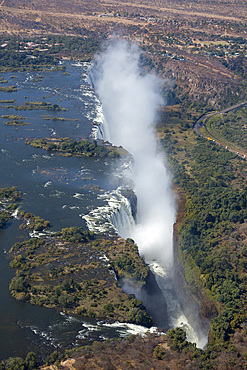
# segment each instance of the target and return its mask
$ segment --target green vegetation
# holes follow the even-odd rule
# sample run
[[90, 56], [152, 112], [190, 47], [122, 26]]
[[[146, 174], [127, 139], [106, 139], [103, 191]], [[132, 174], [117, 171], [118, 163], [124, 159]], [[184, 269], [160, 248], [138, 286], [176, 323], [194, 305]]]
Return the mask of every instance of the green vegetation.
[[45, 120], [60, 121], [78, 121], [78, 119], [68, 118], [53, 116], [47, 115], [45, 115], [43, 116]]
[[17, 189], [16, 187], [12, 187], [10, 188], [0, 188], [0, 228], [3, 228], [11, 217], [11, 213], [17, 208], [17, 203], [16, 203], [20, 198], [21, 193]]
[[21, 121], [14, 120], [12, 121], [3, 122], [7, 125], [12, 126], [20, 126], [27, 125], [30, 123], [25, 122], [21, 120]]
[[61, 232], [57, 232], [56, 234], [57, 236], [61, 236], [63, 240], [67, 241], [65, 242], [80, 243], [85, 243], [89, 241], [94, 239], [94, 233], [90, 231], [86, 230], [82, 230], [84, 229], [80, 227], [72, 227], [68, 228], [64, 228]]
[[12, 92], [16, 92], [17, 90], [16, 86], [0, 86], [0, 92], [7, 92], [11, 93]]
[[0, 212], [0, 228], [3, 228], [6, 224], [7, 222], [10, 218], [10, 213], [5, 210], [1, 209]]
[[[93, 345], [81, 350], [82, 358], [75, 362], [78, 367], [87, 364], [93, 368], [108, 368], [120, 366], [125, 367], [155, 368], [159, 367], [208, 369], [217, 368], [247, 368], [246, 351], [247, 333], [246, 329], [247, 289], [247, 195], [245, 162], [211, 142], [196, 137], [192, 129], [196, 119], [214, 107], [226, 107], [246, 98], [247, 90], [247, 42], [244, 37], [245, 23], [237, 22], [230, 19], [182, 16], [170, 19], [154, 11], [154, 15], [146, 14], [141, 7], [137, 10], [120, 11], [117, 16], [130, 19], [152, 19], [148, 24], [144, 20], [143, 27], [129, 24], [127, 32], [142, 40], [142, 48], [151, 54], [142, 55], [142, 65], [175, 82], [167, 100], [175, 104], [161, 112], [161, 122], [157, 128], [164, 148], [168, 155], [176, 189], [179, 193], [182, 206], [175, 232], [179, 237], [179, 261], [183, 267], [187, 286], [201, 304], [201, 316], [213, 319], [208, 348], [202, 352], [186, 341], [185, 333], [179, 328], [168, 331], [166, 338], [132, 338], [122, 342], [116, 341]], [[91, 317], [108, 317], [110, 321], [117, 319], [150, 325], [139, 301], [122, 295], [112, 276], [111, 281], [101, 258], [105, 252], [117, 277], [137, 280], [140, 285], [144, 284], [148, 273], [142, 260], [137, 258], [137, 248], [132, 241], [121, 242], [116, 239], [96, 239], [93, 235], [78, 228], [64, 229], [53, 238], [33, 239], [13, 247], [11, 265], [16, 271], [16, 276], [12, 281], [10, 287], [13, 296], [17, 299], [40, 305], [63, 308], [74, 313]], [[53, 70], [66, 70], [63, 66], [54, 67], [61, 56], [90, 60], [108, 31], [97, 33], [73, 24], [67, 31], [79, 34], [84, 37], [73, 37], [54, 35], [41, 38], [1, 35], [1, 40], [7, 44], [0, 52], [0, 70], [23, 70], [49, 68]], [[210, 132], [221, 138], [224, 145], [232, 144], [236, 150], [246, 147], [246, 107], [236, 112], [210, 118], [206, 124]], [[109, 152], [95, 142], [77, 142], [66, 138], [56, 140], [36, 139], [28, 144], [64, 155], [115, 156], [117, 152]], [[24, 226], [40, 231], [49, 225], [42, 219], [23, 213]], [[20, 106], [15, 106], [16, 110], [42, 109], [54, 111], [60, 110], [57, 105], [30, 102]], [[11, 360], [9, 368], [26, 368], [25, 359]], [[15, 86], [1, 87], [0, 91], [17, 91]], [[58, 358], [55, 352], [47, 363], [55, 362]], [[66, 118], [45, 116], [49, 119], [61, 121]], [[8, 83], [2, 77], [0, 84]], [[14, 104], [12, 100], [0, 102]], [[169, 123], [164, 128], [164, 119]], [[92, 258], [87, 262], [89, 253]], [[37, 83], [43, 77], [37, 77]]]
[[19, 217], [21, 218], [23, 222], [19, 227], [20, 229], [24, 229], [25, 228], [34, 230], [38, 232], [42, 231], [50, 227], [50, 222], [32, 214], [24, 211], [20, 211], [19, 213]]
[[[19, 70], [24, 71], [32, 69], [39, 70], [45, 67], [51, 67], [56, 65], [58, 61], [57, 57], [53, 55], [49, 52], [40, 52], [38, 51], [32, 52], [33, 47], [31, 46], [34, 44], [27, 44], [28, 41], [26, 41], [26, 45], [18, 36], [9, 36], [5, 35], [0, 37], [1, 43], [5, 43], [7, 44], [6, 48], [0, 49], [0, 68], [1, 72]], [[40, 39], [40, 43], [42, 42]], [[32, 42], [32, 40], [29, 41]]]
[[28, 38], [5, 34], [0, 37], [0, 43], [7, 43], [5, 47], [0, 49], [0, 72], [20, 70], [21, 71], [36, 70], [41, 70], [45, 69], [65, 71], [65, 66], [57, 66], [58, 62], [63, 56], [75, 59], [79, 58], [84, 61], [89, 61], [99, 48], [104, 37], [104, 35], [95, 34], [94, 31], [88, 31], [84, 28], [83, 33], [83, 37], [78, 37], [58, 35], [47, 35], [47, 37], [30, 37]]
[[10, 121], [3, 122], [7, 125], [18, 126], [26, 125], [30, 123], [28, 123], [23, 121], [23, 117], [18, 115], [2, 115], [2, 118], [5, 119], [10, 119]]
[[120, 255], [114, 262], [114, 268], [119, 278], [128, 277], [144, 285], [149, 272], [148, 268], [142, 258], [133, 259], [133, 251], [138, 256], [138, 248], [132, 239], [127, 239], [124, 249], [124, 254]]
[[[185, 201], [185, 205], [180, 210], [180, 216], [176, 228], [176, 232], [179, 237], [179, 260], [184, 270], [186, 284], [194, 296], [196, 300], [201, 302], [201, 315], [208, 318], [213, 318], [208, 346], [204, 355], [200, 355], [200, 366], [210, 368], [210, 358], [220, 356], [221, 351], [224, 352], [240, 366], [244, 360], [243, 351], [236, 344], [235, 336], [237, 332], [243, 339], [247, 337], [244, 324], [246, 317], [246, 294], [247, 290], [246, 267], [247, 213], [247, 195], [245, 162], [232, 153], [210, 141], [196, 136], [190, 125], [186, 126], [178, 121], [168, 124], [163, 130], [159, 129], [164, 149], [168, 154], [178, 192]], [[236, 137], [244, 137], [244, 128], [240, 123]], [[174, 111], [169, 111], [172, 116], [178, 110], [174, 106]], [[237, 114], [241, 118], [244, 113], [239, 110]], [[238, 353], [239, 359], [234, 355], [233, 350]], [[179, 351], [179, 345], [175, 345]]]
[[166, 350], [162, 347], [164, 346], [158, 345], [154, 348], [153, 354], [153, 358], [156, 360], [164, 360], [166, 358], [167, 354], [167, 350]]
[[95, 140], [91, 141], [84, 139], [80, 141], [76, 141], [69, 138], [61, 138], [57, 139], [40, 139], [26, 140], [26, 144], [30, 145], [37, 148], [42, 148], [48, 151], [54, 152], [58, 152], [65, 156], [82, 156], [93, 157], [91, 156], [116, 158], [127, 154], [125, 150], [121, 148], [116, 147], [109, 145], [107, 146], [98, 144]]
[[127, 338], [121, 340], [117, 339], [107, 340], [102, 343], [95, 342], [91, 345], [66, 351], [65, 359], [73, 359], [73, 364], [74, 368], [96, 368], [105, 369], [110, 368], [114, 369], [119, 368], [129, 368], [134, 365], [136, 369], [183, 369], [215, 369], [226, 368], [235, 368], [229, 366], [236, 365], [236, 368], [245, 368], [247, 361], [243, 358], [240, 363], [238, 359], [237, 354], [232, 351], [226, 351], [219, 360], [213, 353], [196, 348], [194, 344], [190, 343], [186, 340], [186, 333], [180, 328], [176, 328], [168, 331], [167, 335], [148, 334], [144, 337], [137, 335], [132, 335]]
[[16, 187], [13, 187], [9, 188], [0, 188], [0, 199], [2, 200], [6, 199], [10, 200], [15, 201], [19, 200], [21, 195], [20, 191], [18, 191]]
[[42, 102], [35, 101], [33, 102], [24, 102], [26, 103], [24, 105], [16, 106], [13, 107], [17, 110], [25, 110], [23, 111], [30, 110], [44, 110], [56, 112], [57, 111], [68, 111], [68, 109], [61, 107], [57, 104], [53, 104], [53, 106], [51, 103], [42, 101]]
[[10, 99], [6, 100], [0, 100], [0, 104], [13, 103], [15, 102], [15, 99]]
[[36, 354], [33, 352], [29, 352], [26, 357], [25, 359], [24, 359], [20, 357], [12, 357], [7, 360], [4, 360], [0, 362], [0, 370], [33, 370], [37, 369], [38, 362], [37, 361]]
[[[10, 283], [10, 292], [15, 299], [37, 305], [62, 309], [75, 314], [107, 320], [136, 323], [150, 327], [153, 322], [146, 312], [142, 302], [135, 299], [134, 295], [127, 296], [122, 291], [111, 272], [119, 261], [121, 255], [127, 255], [136, 262], [132, 270], [127, 272], [126, 277], [131, 280], [135, 278], [135, 284], [145, 285], [144, 277], [148, 275], [148, 269], [139, 255], [136, 245], [131, 241], [125, 241], [120, 238], [97, 238], [94, 234], [79, 227], [64, 228], [53, 237], [32, 238], [27, 241], [13, 245], [9, 253], [12, 259], [9, 265], [16, 270], [16, 275]], [[29, 221], [35, 223], [36, 227], [41, 223], [37, 219]], [[31, 220], [27, 215], [21, 215], [27, 221]], [[104, 254], [109, 258], [106, 264]]]
[[172, 350], [181, 352], [179, 351], [181, 351], [186, 348], [196, 349], [196, 345], [187, 341], [186, 338], [186, 334], [184, 330], [180, 328], [174, 328], [176, 329], [171, 329], [167, 331], [166, 336], [167, 334], [168, 344], [171, 349]]
[[208, 131], [213, 135], [221, 140], [221, 142], [227, 145], [236, 150], [245, 152], [247, 147], [247, 134], [246, 136], [247, 128], [247, 108], [243, 106], [243, 108], [230, 112], [226, 114], [219, 114], [214, 116], [205, 121], [203, 125], [206, 125]]
[[15, 120], [21, 120], [24, 118], [22, 116], [16, 115], [2, 115], [2, 118], [6, 119]]

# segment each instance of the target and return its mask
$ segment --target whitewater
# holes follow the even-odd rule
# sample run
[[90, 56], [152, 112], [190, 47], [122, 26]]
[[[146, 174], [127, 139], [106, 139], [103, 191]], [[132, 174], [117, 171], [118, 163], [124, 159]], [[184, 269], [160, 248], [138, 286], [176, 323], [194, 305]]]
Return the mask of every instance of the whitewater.
[[[166, 299], [169, 323], [170, 327], [181, 327], [186, 330], [188, 340], [195, 342], [202, 348], [206, 343], [206, 338], [199, 338], [183, 313], [175, 296], [172, 287], [172, 277], [174, 268], [173, 259], [173, 226], [176, 220], [176, 198], [172, 190], [172, 177], [166, 165], [166, 158], [159, 148], [159, 142], [156, 136], [155, 127], [159, 106], [166, 104], [161, 94], [163, 82], [154, 75], [144, 73], [139, 64], [140, 51], [137, 45], [121, 40], [112, 40], [101, 54], [97, 55], [88, 75], [88, 79], [97, 94], [97, 101], [98, 121], [93, 132], [96, 138], [108, 141], [115, 145], [124, 147], [130, 154], [129, 158], [121, 162], [118, 173], [120, 185], [117, 189], [99, 196], [107, 203], [104, 207], [98, 207], [84, 217], [90, 230], [101, 232], [116, 233], [124, 238], [130, 237], [137, 243], [139, 251], [155, 276], [156, 280]], [[136, 215], [132, 214], [130, 201], [124, 195], [124, 189], [131, 189], [136, 197]]]

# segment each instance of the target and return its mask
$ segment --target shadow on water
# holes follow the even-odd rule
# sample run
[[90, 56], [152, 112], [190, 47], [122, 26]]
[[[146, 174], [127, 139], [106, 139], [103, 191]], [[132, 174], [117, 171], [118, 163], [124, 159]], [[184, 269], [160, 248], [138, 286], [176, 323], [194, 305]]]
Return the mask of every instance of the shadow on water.
[[126, 279], [123, 279], [120, 281], [122, 289], [126, 294], [134, 294], [137, 299], [141, 300], [146, 308], [148, 314], [153, 318], [154, 322], [154, 326], [158, 327], [161, 331], [168, 331], [168, 320], [167, 305], [165, 297], [162, 292], [158, 285], [152, 272], [150, 271], [148, 276], [146, 280], [146, 284], [141, 288], [136, 286], [135, 283]]

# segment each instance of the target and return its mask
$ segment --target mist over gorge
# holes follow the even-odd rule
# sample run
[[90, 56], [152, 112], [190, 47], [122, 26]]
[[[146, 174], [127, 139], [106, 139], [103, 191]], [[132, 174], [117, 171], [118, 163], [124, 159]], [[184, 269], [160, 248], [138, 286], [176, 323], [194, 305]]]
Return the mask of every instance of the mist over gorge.
[[141, 253], [147, 262], [154, 259], [160, 262], [172, 273], [173, 258], [172, 233], [176, 215], [175, 197], [171, 190], [171, 176], [164, 164], [164, 153], [159, 152], [159, 145], [155, 133], [155, 126], [158, 107], [165, 102], [160, 92], [162, 82], [153, 74], [144, 74], [139, 64], [140, 51], [137, 45], [121, 40], [115, 39], [107, 45], [105, 51], [96, 56], [94, 64], [89, 75], [102, 104], [104, 119], [103, 125], [104, 139], [116, 145], [124, 147], [133, 157], [131, 168], [133, 185], [137, 200], [137, 207], [136, 224], [129, 231], [129, 236], [135, 240]]
[[[107, 195], [105, 199], [108, 203], [107, 217], [101, 215], [105, 213], [105, 207], [99, 208], [96, 212], [98, 217], [96, 223], [100, 219], [104, 219], [107, 225], [110, 221], [119, 235], [125, 238], [133, 238], [137, 245], [139, 252], [154, 274], [157, 283], [163, 297], [155, 300], [152, 296], [144, 294], [127, 282], [121, 286], [127, 294], [134, 293], [150, 311], [151, 316], [158, 316], [157, 326], [172, 328], [178, 327], [183, 328], [186, 332], [188, 340], [197, 344], [198, 347], [203, 348], [207, 342], [207, 333], [201, 331], [199, 325], [194, 326], [192, 322], [196, 315], [188, 319], [182, 310], [173, 288], [174, 261], [173, 256], [173, 227], [176, 220], [176, 196], [172, 190], [172, 175], [166, 166], [165, 153], [161, 151], [155, 129], [158, 116], [158, 109], [161, 105], [165, 105], [165, 99], [161, 94], [163, 81], [153, 74], [145, 73], [139, 63], [141, 52], [137, 45], [120, 39], [112, 39], [105, 47], [104, 51], [97, 55], [89, 73], [88, 78], [98, 97], [102, 112], [102, 122], [98, 128], [98, 137], [115, 145], [124, 147], [132, 156], [132, 161], [128, 162], [122, 172], [121, 185], [116, 191]], [[131, 211], [126, 203], [127, 199], [121, 195], [121, 188], [133, 188], [137, 201], [137, 207], [135, 219], [131, 216]], [[95, 224], [88, 222], [88, 228], [95, 231]], [[166, 313], [160, 311], [164, 304], [166, 308]], [[167, 321], [165, 326], [161, 323], [165, 316]]]
[[[50, 368], [111, 368], [238, 369], [247, 368], [247, 165], [247, 57], [247, 10], [245, 1], [175, 1], [143, 2], [56, 1], [26, 2], [22, 0], [1, 3], [0, 48], [1, 193], [5, 196], [16, 187], [22, 198], [11, 202], [6, 198], [1, 199], [0, 226], [1, 247], [0, 368], [37, 368], [45, 364], [50, 352], [72, 348], [71, 358], [59, 360], [52, 352]], [[54, 238], [54, 251], [49, 229], [41, 247], [34, 249], [36, 231], [43, 223], [34, 222], [34, 230], [19, 228], [19, 215], [24, 212], [51, 224], [51, 233], [66, 229], [94, 232], [95, 239], [84, 245], [70, 244], [61, 236]], [[153, 274], [165, 300], [166, 313], [161, 315], [162, 304], [147, 296], [157, 309], [155, 318], [142, 297], [130, 290], [150, 270]], [[156, 332], [142, 337], [147, 330], [139, 310], [140, 299], [148, 314], [165, 335]], [[101, 46], [113, 33], [140, 46], [115, 39]], [[168, 79], [167, 105], [163, 98], [163, 84]], [[157, 316], [169, 318], [167, 326], [158, 323]], [[88, 83], [87, 74], [92, 65], [93, 86]], [[17, 243], [22, 247], [9, 254], [10, 249]], [[123, 147], [118, 147], [96, 139], [104, 139]], [[141, 68], [144, 64], [154, 75], [148, 74]], [[79, 315], [72, 315], [66, 311], [77, 310]], [[152, 287], [147, 278], [143, 287]], [[35, 352], [40, 361], [35, 366]], [[164, 152], [169, 160], [169, 173]], [[123, 271], [117, 270], [119, 260]], [[9, 221], [4, 225], [8, 213]]]

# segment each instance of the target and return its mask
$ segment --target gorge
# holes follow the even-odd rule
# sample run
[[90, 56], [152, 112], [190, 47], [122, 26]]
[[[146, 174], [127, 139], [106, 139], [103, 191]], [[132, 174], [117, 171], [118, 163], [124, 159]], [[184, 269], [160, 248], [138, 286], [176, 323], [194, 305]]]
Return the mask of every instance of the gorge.
[[[146, 128], [140, 125], [135, 134], [141, 147], [141, 133], [146, 132], [154, 140], [149, 143], [148, 136], [144, 136], [146, 149], [137, 153], [138, 162], [134, 162], [132, 157], [121, 160], [72, 158], [61, 157], [51, 153], [25, 145], [25, 138], [42, 137], [58, 137], [69, 136], [77, 140], [82, 136], [91, 135], [92, 126], [88, 122], [102, 122], [101, 107], [94, 92], [80, 76], [81, 71], [87, 66], [75, 63], [64, 63], [69, 74], [45, 72], [42, 81], [36, 82], [38, 73], [20, 73], [16, 78], [16, 84], [20, 90], [16, 91], [14, 97], [19, 107], [23, 106], [25, 96], [32, 100], [47, 100], [53, 104], [61, 103], [70, 111], [61, 113], [53, 112], [53, 116], [62, 115], [68, 121], [60, 121], [49, 119], [33, 110], [24, 111], [31, 125], [19, 127], [17, 131], [12, 127], [3, 124], [1, 140], [2, 175], [4, 186], [9, 186], [14, 182], [23, 193], [21, 208], [35, 213], [52, 220], [52, 230], [58, 230], [64, 227], [85, 225], [84, 218], [89, 225], [90, 218], [93, 226], [107, 232], [114, 231], [114, 225], [125, 238], [131, 237], [137, 241], [135, 218], [139, 224], [139, 237], [149, 221], [138, 211], [130, 208], [128, 200], [133, 189], [137, 192], [137, 183], [133, 183], [135, 170], [140, 176], [142, 171], [137, 171], [136, 163], [140, 164], [139, 170], [146, 166], [142, 161], [141, 155], [151, 149], [150, 155], [158, 161], [164, 178], [167, 172], [163, 164], [163, 157], [159, 154], [153, 126], [153, 129], [146, 120]], [[27, 349], [29, 338], [35, 343], [34, 350], [37, 351], [40, 344], [44, 347], [60, 345], [60, 340], [72, 325], [71, 335], [66, 336], [66, 344], [74, 339], [79, 345], [102, 336], [106, 338], [124, 334], [121, 325], [117, 330], [92, 324], [84, 320], [74, 320], [70, 317], [54, 313], [52, 317], [49, 310], [14, 301], [9, 296], [7, 305], [8, 310], [2, 314], [2, 319], [11, 323], [9, 332], [3, 331], [5, 342], [1, 354], [2, 358], [13, 355], [10, 344], [13, 340], [11, 331], [15, 333], [16, 347], [22, 351], [21, 342]], [[173, 221], [169, 220], [169, 227], [167, 256], [171, 257], [165, 269], [161, 267], [165, 258], [160, 258], [159, 250], [163, 244], [156, 249], [154, 262], [152, 255], [146, 250], [147, 261], [159, 277], [167, 302], [170, 328], [181, 324], [186, 329], [187, 323], [172, 292], [170, 279], [165, 279], [167, 269], [172, 271], [172, 237]], [[150, 108], [152, 113], [145, 113], [155, 122], [156, 109], [162, 101], [156, 88], [161, 85], [155, 76], [149, 76], [142, 82], [141, 91], [146, 87], [151, 88], [152, 94], [147, 96], [146, 101], [150, 98], [155, 105]], [[3, 255], [18, 240], [20, 232], [13, 232], [17, 221], [14, 221], [10, 229], [2, 230], [2, 238], [6, 237], [6, 242], [3, 246]], [[148, 184], [152, 179], [138, 177], [138, 205], [140, 206], [140, 199], [149, 200], [151, 192], [146, 198], [141, 186], [143, 182]], [[6, 297], [8, 297], [8, 286], [13, 272], [8, 270], [5, 286]], [[170, 176], [163, 182], [168, 185], [168, 192], [171, 196], [170, 205], [174, 204], [174, 198], [170, 190]], [[126, 51], [131, 50], [134, 57], [138, 60], [138, 51], [135, 46], [126, 46]], [[150, 188], [154, 190], [161, 180], [152, 173], [156, 183], [150, 182]], [[15, 113], [15, 108], [11, 106], [2, 106], [3, 113], [7, 108], [10, 113]], [[159, 211], [156, 201], [156, 206], [150, 214], [156, 219]], [[194, 340], [196, 334], [192, 331], [189, 340]], [[72, 110], [75, 121], [69, 122]], [[148, 213], [149, 203], [144, 203]], [[157, 228], [149, 231], [157, 234]], [[13, 239], [9, 238], [9, 232], [13, 234]], [[162, 185], [157, 190], [163, 192]], [[132, 288], [126, 284], [124, 289]], [[175, 209], [172, 209], [173, 214], [175, 218]], [[132, 203], [136, 202], [132, 195]], [[140, 75], [137, 82], [142, 80]], [[94, 130], [100, 126], [93, 126]], [[18, 233], [18, 239], [14, 238]], [[9, 73], [6, 77], [11, 78]], [[143, 295], [138, 297], [144, 299]], [[128, 148], [132, 155], [132, 150]]]
[[[165, 99], [161, 94], [163, 82], [154, 75], [145, 73], [139, 65], [140, 51], [136, 45], [119, 39], [115, 39], [105, 46], [105, 50], [96, 56], [94, 63], [89, 72], [89, 80], [96, 92], [102, 105], [102, 122], [98, 127], [97, 137], [123, 147], [130, 153], [131, 158], [122, 168], [120, 187], [116, 192], [110, 194], [105, 198], [109, 206], [107, 212], [101, 208], [85, 217], [90, 229], [96, 231], [94, 217], [104, 224], [109, 220], [119, 235], [125, 238], [129, 237], [134, 239], [138, 246], [139, 251], [154, 274], [157, 282], [167, 301], [168, 327], [182, 327], [186, 330], [188, 339], [202, 348], [207, 344], [207, 332], [200, 331], [200, 325], [195, 325], [194, 329], [184, 315], [174, 294], [173, 285], [174, 264], [173, 257], [173, 226], [176, 220], [176, 197], [172, 190], [172, 177], [166, 164], [166, 158], [159, 148], [159, 143], [155, 133], [155, 126], [157, 119], [157, 112], [160, 105], [165, 104]], [[124, 187], [133, 190], [137, 200], [137, 205], [134, 217], [129, 201], [123, 194]], [[128, 282], [122, 286], [127, 293], [134, 293], [140, 299], [144, 298]]]

